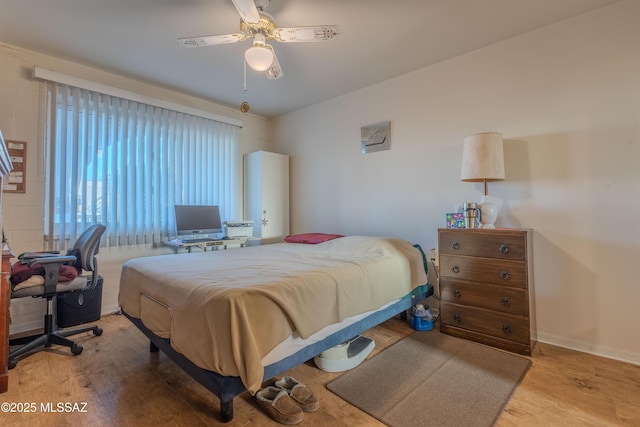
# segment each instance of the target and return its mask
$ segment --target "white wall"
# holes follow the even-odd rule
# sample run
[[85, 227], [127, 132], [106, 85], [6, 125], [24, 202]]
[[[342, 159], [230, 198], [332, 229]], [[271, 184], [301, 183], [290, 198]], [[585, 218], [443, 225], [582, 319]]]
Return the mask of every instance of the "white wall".
[[[465, 199], [479, 201], [483, 186], [459, 181], [463, 137], [474, 133], [489, 131], [503, 132], [505, 143], [506, 181], [489, 184], [489, 193], [502, 204], [497, 226], [534, 228], [535, 294], [539, 340], [640, 363], [640, 342], [638, 338], [640, 287], [635, 265], [640, 259], [640, 92], [640, 2], [628, 0], [456, 58], [274, 119], [272, 125], [274, 149], [291, 155], [291, 230], [400, 236], [429, 248], [436, 246], [437, 228], [444, 226], [444, 215]], [[391, 120], [392, 150], [362, 155], [360, 151], [360, 126]]]
[[[0, 127], [5, 139], [27, 141], [27, 159], [26, 194], [4, 194], [2, 200], [2, 223], [11, 247], [16, 254], [29, 250], [43, 249], [44, 179], [43, 153], [39, 109], [42, 83], [32, 79], [33, 66], [37, 66], [92, 81], [159, 98], [244, 121], [244, 126], [240, 133], [240, 153], [270, 149], [270, 124], [268, 120], [190, 96], [81, 65], [0, 43], [0, 123]], [[116, 310], [119, 280], [122, 262], [137, 256], [157, 255], [166, 251], [144, 247], [102, 249], [99, 255], [101, 273], [104, 277], [104, 284], [102, 308], [104, 313]], [[40, 327], [44, 310], [44, 300], [24, 298], [11, 301], [11, 334]], [[238, 166], [242, 168], [242, 157]]]

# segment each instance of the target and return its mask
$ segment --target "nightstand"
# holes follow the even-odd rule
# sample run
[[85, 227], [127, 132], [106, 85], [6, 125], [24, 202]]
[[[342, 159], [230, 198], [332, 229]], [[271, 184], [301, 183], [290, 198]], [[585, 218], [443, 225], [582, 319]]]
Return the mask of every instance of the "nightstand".
[[521, 354], [530, 355], [536, 342], [534, 299], [533, 294], [532, 232], [528, 229], [438, 229], [441, 309], [440, 325], [441, 332], [460, 337]]

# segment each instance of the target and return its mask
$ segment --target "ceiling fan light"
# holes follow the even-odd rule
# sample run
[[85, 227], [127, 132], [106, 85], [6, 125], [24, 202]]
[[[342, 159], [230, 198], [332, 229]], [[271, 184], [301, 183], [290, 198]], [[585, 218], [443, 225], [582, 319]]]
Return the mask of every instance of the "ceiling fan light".
[[257, 71], [265, 71], [270, 68], [273, 62], [274, 57], [273, 52], [269, 49], [263, 46], [252, 46], [245, 51], [245, 59], [248, 65], [253, 69]]

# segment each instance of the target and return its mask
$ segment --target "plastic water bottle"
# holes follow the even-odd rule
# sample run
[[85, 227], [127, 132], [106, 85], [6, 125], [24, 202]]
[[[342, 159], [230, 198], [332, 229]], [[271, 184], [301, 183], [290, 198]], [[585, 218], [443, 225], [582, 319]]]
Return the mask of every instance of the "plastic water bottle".
[[433, 315], [429, 307], [427, 305], [425, 308], [424, 324], [425, 328], [424, 330], [432, 330], [433, 328]]
[[412, 324], [411, 326], [416, 330], [420, 331], [423, 327], [422, 323], [423, 321], [423, 317], [425, 316], [426, 312], [423, 305], [421, 304], [417, 304], [413, 309]]
[[433, 329], [433, 316], [431, 311], [428, 306], [426, 307], [421, 304], [417, 304], [415, 307], [412, 319], [412, 326], [415, 330], [420, 331], [425, 331]]

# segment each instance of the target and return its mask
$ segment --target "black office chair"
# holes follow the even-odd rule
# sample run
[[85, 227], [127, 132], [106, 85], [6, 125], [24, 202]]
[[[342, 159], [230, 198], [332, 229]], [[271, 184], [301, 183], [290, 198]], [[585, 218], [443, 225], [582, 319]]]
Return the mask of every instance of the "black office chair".
[[[9, 353], [8, 368], [13, 369], [17, 363], [17, 358], [39, 347], [47, 348], [54, 344], [61, 345], [69, 347], [73, 356], [82, 353], [83, 347], [66, 337], [89, 331], [93, 332], [97, 336], [101, 335], [103, 330], [95, 325], [63, 330], [54, 327], [53, 316], [53, 299], [59, 294], [82, 290], [89, 290], [98, 285], [98, 265], [96, 256], [99, 251], [100, 240], [106, 228], [103, 224], [95, 224], [90, 227], [78, 238], [73, 247], [68, 253], [73, 253], [77, 255], [61, 255], [53, 253], [41, 253], [25, 254], [21, 261], [28, 264], [30, 268], [38, 264], [44, 267], [44, 284], [26, 287], [11, 291], [11, 298], [34, 297], [47, 298], [47, 307], [44, 319], [44, 333], [33, 337], [24, 338], [10, 341], [10, 344], [25, 344]], [[92, 274], [88, 275], [83, 274], [70, 281], [64, 282], [58, 282], [60, 267], [64, 264], [73, 264]]]

